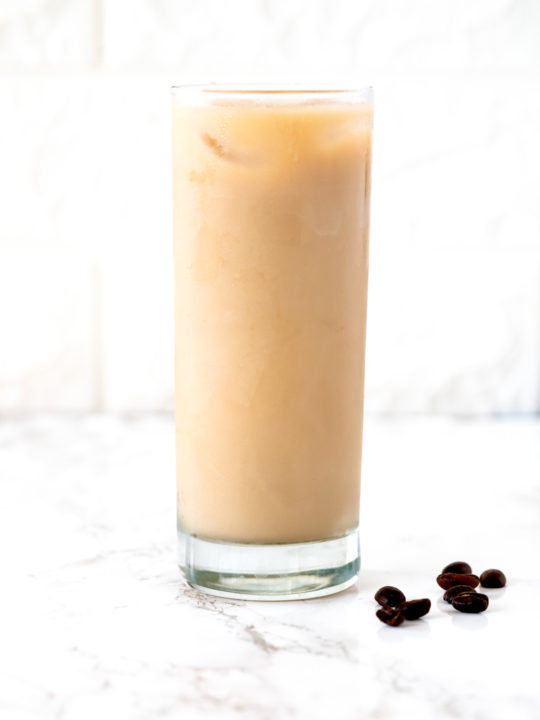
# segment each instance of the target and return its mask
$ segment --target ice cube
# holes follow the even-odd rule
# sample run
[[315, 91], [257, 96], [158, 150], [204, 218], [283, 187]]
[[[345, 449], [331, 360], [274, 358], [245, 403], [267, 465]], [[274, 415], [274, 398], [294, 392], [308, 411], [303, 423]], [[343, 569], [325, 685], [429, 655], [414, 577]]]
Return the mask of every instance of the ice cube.
[[205, 132], [202, 136], [202, 140], [207, 147], [211, 149], [211, 151], [217, 155], [218, 157], [228, 159], [230, 154], [231, 153], [227, 152], [223, 144], [219, 142], [216, 138]]
[[203, 142], [216, 157], [223, 160], [240, 165], [248, 166], [252, 166], [260, 164], [260, 159], [255, 157], [251, 154], [236, 148], [232, 149], [221, 142], [214, 136], [205, 131], [201, 137]]
[[328, 146], [334, 146], [344, 141], [355, 140], [361, 137], [365, 138], [366, 134], [371, 131], [372, 121], [371, 115], [367, 113], [361, 113], [350, 117], [345, 121], [332, 126], [322, 139], [322, 144]]

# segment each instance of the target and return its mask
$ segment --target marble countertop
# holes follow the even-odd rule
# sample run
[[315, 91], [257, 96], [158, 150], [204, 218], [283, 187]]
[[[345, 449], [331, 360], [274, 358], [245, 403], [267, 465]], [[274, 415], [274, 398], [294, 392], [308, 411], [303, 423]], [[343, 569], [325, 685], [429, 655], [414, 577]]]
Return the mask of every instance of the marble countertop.
[[[363, 568], [357, 587], [331, 598], [281, 603], [261, 603], [223, 600], [196, 592], [185, 583], [174, 566], [174, 430], [170, 415], [126, 419], [104, 416], [35, 417], [0, 421], [0, 528], [3, 574], [0, 621], [0, 715], [8, 720], [94, 720], [99, 717], [132, 720], [162, 718], [237, 720], [323, 719], [354, 720], [532, 720], [540, 717], [537, 657], [540, 635], [536, 601], [540, 595], [540, 421], [370, 420], [366, 422], [361, 521]], [[492, 602], [485, 615], [461, 615], [443, 602], [435, 578], [443, 565], [457, 559], [468, 560], [476, 571], [499, 566], [509, 577], [506, 589], [488, 591]], [[383, 584], [397, 584], [411, 597], [431, 597], [434, 606], [426, 618], [395, 629], [383, 625], [375, 618], [374, 591]]]

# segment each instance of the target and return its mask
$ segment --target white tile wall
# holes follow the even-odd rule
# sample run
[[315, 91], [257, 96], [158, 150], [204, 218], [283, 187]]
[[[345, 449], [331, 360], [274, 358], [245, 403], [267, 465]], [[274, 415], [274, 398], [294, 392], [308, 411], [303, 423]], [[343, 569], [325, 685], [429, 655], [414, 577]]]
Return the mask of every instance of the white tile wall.
[[356, 72], [378, 68], [400, 73], [406, 70], [435, 71], [451, 69], [460, 70], [530, 69], [532, 63], [540, 61], [538, 35], [540, 4], [529, 0], [335, 0], [200, 0], [194, 2], [172, 0], [104, 0], [104, 58], [109, 67], [174, 69], [188, 76], [220, 75], [230, 80], [231, 76], [292, 75], [302, 71], [319, 76], [321, 71]]
[[532, 78], [522, 73], [424, 76], [412, 75], [398, 81], [394, 78], [381, 78], [376, 90], [376, 122], [374, 142], [373, 221], [374, 242], [410, 248], [478, 249], [491, 250], [504, 247], [510, 250], [540, 249], [540, 143], [537, 138], [540, 115], [540, 72]]
[[540, 358], [538, 339], [540, 296], [540, 253], [531, 251], [414, 248], [407, 250], [394, 247], [385, 251], [375, 250], [372, 255], [367, 360], [368, 408], [382, 412], [453, 412], [461, 414], [489, 413], [536, 412], [540, 406], [539, 366]]
[[540, 412], [540, 2], [521, 0], [230, 0], [24, 0], [0, 3], [0, 412], [35, 409], [169, 409], [172, 405], [172, 303], [169, 84], [203, 80], [326, 80], [339, 77], [376, 85], [376, 129], [374, 151], [372, 250], [367, 377], [367, 408], [379, 412]]
[[101, 12], [99, 3], [94, 0], [3, 0], [0, 4], [0, 70], [33, 70], [39, 73], [45, 70], [87, 67], [98, 60], [101, 45], [99, 25]]
[[113, 410], [153, 410], [157, 408], [172, 410], [173, 404], [174, 309], [172, 267], [169, 254], [134, 254], [119, 253], [115, 258], [109, 258], [105, 266], [103, 294], [104, 320], [103, 336], [105, 349], [103, 400], [105, 408]]
[[51, 249], [33, 249], [24, 251], [2, 251], [0, 266], [0, 407], [2, 411], [57, 409], [86, 409], [94, 407], [94, 395], [98, 370], [100, 341], [97, 332], [94, 308], [94, 278], [92, 266], [73, 253]]

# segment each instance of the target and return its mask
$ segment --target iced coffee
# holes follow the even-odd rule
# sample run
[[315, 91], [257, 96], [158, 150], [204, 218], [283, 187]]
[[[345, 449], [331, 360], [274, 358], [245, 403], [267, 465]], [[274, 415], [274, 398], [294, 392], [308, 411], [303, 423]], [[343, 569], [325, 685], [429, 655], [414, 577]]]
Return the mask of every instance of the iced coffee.
[[[256, 549], [269, 556], [269, 548], [322, 547], [322, 542], [355, 537], [358, 525], [362, 431], [372, 127], [372, 107], [370, 91], [290, 91], [210, 87], [173, 89], [173, 175], [176, 345], [175, 392], [178, 518], [184, 570], [196, 554], [206, 565], [192, 581], [203, 586], [201, 571], [234, 578], [230, 594], [246, 592], [239, 577], [258, 575], [251, 562], [244, 567], [230, 555]], [[279, 565], [259, 568], [261, 576], [312, 573], [320, 569]], [[213, 590], [223, 591], [218, 577]], [[317, 591], [302, 586], [304, 595]]]

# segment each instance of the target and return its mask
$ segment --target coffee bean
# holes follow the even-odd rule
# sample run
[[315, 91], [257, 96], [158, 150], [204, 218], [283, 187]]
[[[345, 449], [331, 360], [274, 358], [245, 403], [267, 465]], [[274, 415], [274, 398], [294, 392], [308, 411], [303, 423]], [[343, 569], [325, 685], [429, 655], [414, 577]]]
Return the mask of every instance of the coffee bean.
[[402, 603], [405, 602], [406, 598], [402, 591], [395, 587], [391, 586], [383, 586], [375, 594], [374, 598], [380, 605], [387, 606], [396, 607]]
[[477, 613], [485, 611], [489, 604], [489, 599], [485, 594], [474, 592], [470, 592], [468, 593], [462, 593], [455, 596], [452, 600], [452, 606], [457, 610], [464, 613]]
[[447, 589], [443, 597], [446, 602], [451, 603], [453, 598], [454, 597], [462, 593], [467, 593], [476, 592], [472, 587], [465, 585], [454, 585]]
[[402, 624], [405, 618], [403, 614], [398, 610], [387, 605], [382, 607], [376, 611], [376, 615], [380, 621], [388, 625], [393, 626], [397, 626]]
[[503, 588], [506, 584], [506, 578], [503, 572], [497, 569], [488, 569], [483, 572], [480, 577], [480, 582], [483, 587], [490, 588]]
[[459, 584], [467, 585], [474, 588], [479, 584], [480, 580], [476, 575], [471, 574], [449, 573], [442, 573], [437, 578], [437, 583], [445, 590], [454, 585], [461, 585]]
[[447, 565], [442, 571], [442, 574], [451, 573], [467, 574], [471, 574], [472, 570], [471, 566], [467, 563], [462, 561], [457, 561]]
[[427, 598], [425, 598], [403, 602], [397, 609], [402, 613], [406, 620], [415, 620], [427, 614], [431, 607], [431, 601]]

